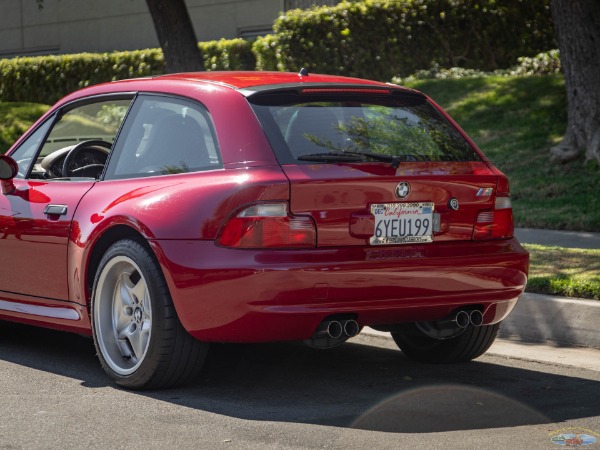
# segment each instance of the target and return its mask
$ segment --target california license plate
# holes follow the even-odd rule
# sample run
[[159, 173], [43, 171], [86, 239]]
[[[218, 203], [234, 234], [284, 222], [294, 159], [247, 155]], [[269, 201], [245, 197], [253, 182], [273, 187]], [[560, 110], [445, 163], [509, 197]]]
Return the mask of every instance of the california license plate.
[[433, 242], [433, 222], [434, 202], [414, 202], [412, 203], [397, 203], [375, 204], [371, 205], [371, 212], [375, 218], [375, 225], [374, 234], [370, 239], [371, 245], [407, 244]]

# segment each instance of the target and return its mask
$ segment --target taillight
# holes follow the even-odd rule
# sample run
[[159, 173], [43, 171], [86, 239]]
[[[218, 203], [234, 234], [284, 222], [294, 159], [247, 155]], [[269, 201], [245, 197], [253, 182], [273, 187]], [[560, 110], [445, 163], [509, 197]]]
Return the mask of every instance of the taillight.
[[510, 197], [506, 196], [496, 196], [494, 209], [488, 210], [480, 211], [477, 216], [473, 235], [473, 239], [478, 240], [492, 239], [509, 238], [514, 235], [514, 229], [512, 207]]
[[314, 223], [310, 217], [290, 215], [287, 203], [266, 203], [249, 206], [229, 219], [223, 228], [217, 240], [218, 245], [236, 248], [295, 248], [316, 247], [316, 231]]

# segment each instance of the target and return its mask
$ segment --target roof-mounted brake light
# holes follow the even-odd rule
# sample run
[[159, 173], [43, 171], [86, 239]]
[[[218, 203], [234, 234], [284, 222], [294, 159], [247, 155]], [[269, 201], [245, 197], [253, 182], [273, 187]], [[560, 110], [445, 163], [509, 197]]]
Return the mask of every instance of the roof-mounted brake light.
[[301, 94], [364, 94], [385, 95], [389, 95], [391, 91], [386, 89], [358, 88], [305, 88], [300, 91]]

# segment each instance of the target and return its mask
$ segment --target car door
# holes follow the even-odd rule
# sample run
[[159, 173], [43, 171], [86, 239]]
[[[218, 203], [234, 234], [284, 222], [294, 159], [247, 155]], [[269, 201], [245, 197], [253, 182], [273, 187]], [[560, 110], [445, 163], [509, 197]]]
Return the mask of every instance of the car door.
[[[78, 225], [72, 223], [74, 213], [80, 201], [96, 182], [101, 173], [122, 122], [131, 102], [131, 95], [109, 98], [89, 99], [64, 107], [37, 128], [11, 155], [19, 163], [19, 174], [14, 181], [16, 189], [11, 193], [0, 197], [0, 292], [5, 308], [0, 304], [0, 309], [7, 309], [7, 299], [37, 302], [43, 299], [63, 301], [69, 300], [67, 272], [67, 245], [72, 227]], [[71, 158], [68, 167], [63, 167], [66, 158]], [[70, 151], [78, 145], [80, 150], [75, 152]]]

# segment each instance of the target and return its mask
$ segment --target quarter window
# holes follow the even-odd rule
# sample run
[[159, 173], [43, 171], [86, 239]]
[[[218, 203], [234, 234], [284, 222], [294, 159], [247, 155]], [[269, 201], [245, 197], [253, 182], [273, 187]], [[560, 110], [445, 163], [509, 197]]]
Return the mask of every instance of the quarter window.
[[174, 174], [216, 169], [222, 167], [221, 160], [213, 125], [208, 112], [202, 105], [181, 99], [160, 96], [142, 95], [136, 101], [123, 131], [123, 137], [117, 144], [106, 174], [106, 179], [115, 179]]

